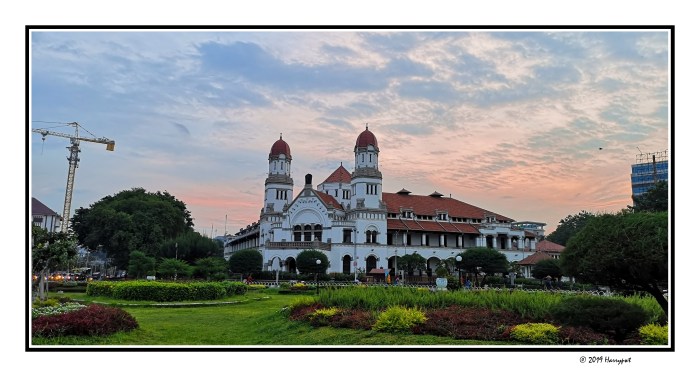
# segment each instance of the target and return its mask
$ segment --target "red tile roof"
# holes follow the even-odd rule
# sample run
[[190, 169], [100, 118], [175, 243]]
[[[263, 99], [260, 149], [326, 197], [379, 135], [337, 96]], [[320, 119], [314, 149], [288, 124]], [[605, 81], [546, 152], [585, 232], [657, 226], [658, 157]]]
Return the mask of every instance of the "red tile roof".
[[337, 209], [343, 209], [343, 207], [339, 204], [335, 198], [331, 196], [320, 191], [314, 190], [313, 190], [318, 196], [325, 204], [330, 205]]
[[552, 257], [546, 253], [542, 252], [537, 252], [525, 258], [519, 262], [517, 263], [520, 265], [533, 265], [543, 260], [550, 259], [554, 258]]
[[475, 227], [470, 224], [429, 221], [419, 221], [411, 219], [387, 219], [387, 230], [392, 231], [404, 231], [408, 230], [415, 231], [426, 231], [446, 233], [464, 233], [479, 234], [479, 231]]
[[351, 183], [351, 174], [341, 165], [322, 183]]
[[543, 241], [539, 241], [536, 245], [536, 249], [537, 251], [548, 252], [561, 252], [563, 251], [565, 247], [563, 246], [547, 240], [541, 240]]
[[58, 214], [54, 211], [49, 208], [44, 204], [35, 198], [32, 198], [32, 208], [31, 206], [32, 215], [54, 216], [58, 216]]
[[400, 213], [401, 208], [412, 208], [415, 215], [426, 215], [435, 216], [437, 211], [447, 211], [450, 217], [468, 218], [477, 219], [484, 219], [486, 214], [492, 214], [500, 221], [514, 221], [509, 218], [460, 201], [449, 197], [441, 197], [414, 195], [410, 195], [384, 192], [381, 197], [386, 204], [388, 213]]

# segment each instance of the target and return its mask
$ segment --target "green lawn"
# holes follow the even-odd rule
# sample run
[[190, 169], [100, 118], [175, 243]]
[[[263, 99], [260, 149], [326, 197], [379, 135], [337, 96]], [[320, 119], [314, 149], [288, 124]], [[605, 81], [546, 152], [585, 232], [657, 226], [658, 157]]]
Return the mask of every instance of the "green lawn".
[[[241, 301], [235, 304], [211, 306], [178, 307], [126, 306], [122, 307], [136, 318], [140, 327], [134, 331], [103, 337], [32, 338], [32, 345], [99, 345], [122, 346], [210, 346], [214, 347], [235, 346], [251, 347], [264, 346], [323, 346], [422, 345], [440, 346], [445, 345], [508, 345], [513, 343], [460, 340], [443, 337], [406, 334], [391, 334], [368, 331], [324, 327], [314, 328], [306, 324], [287, 320], [280, 310], [300, 296], [294, 295], [279, 295], [273, 290], [247, 292], [246, 296], [238, 296], [220, 301]], [[106, 298], [92, 298], [82, 294], [65, 294], [75, 299], [114, 303], [119, 301]], [[138, 304], [149, 304], [144, 301]]]

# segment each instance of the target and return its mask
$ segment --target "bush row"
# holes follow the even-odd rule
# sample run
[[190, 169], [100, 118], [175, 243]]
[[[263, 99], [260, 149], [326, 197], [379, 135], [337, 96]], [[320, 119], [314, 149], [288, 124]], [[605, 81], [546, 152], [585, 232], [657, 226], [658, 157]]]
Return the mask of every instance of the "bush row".
[[153, 301], [162, 302], [204, 300], [214, 300], [235, 295], [241, 295], [246, 293], [247, 287], [244, 283], [227, 281], [221, 282], [190, 282], [186, 283], [172, 282], [138, 281], [110, 282], [89, 282], [86, 293], [90, 296], [102, 296], [135, 301]]

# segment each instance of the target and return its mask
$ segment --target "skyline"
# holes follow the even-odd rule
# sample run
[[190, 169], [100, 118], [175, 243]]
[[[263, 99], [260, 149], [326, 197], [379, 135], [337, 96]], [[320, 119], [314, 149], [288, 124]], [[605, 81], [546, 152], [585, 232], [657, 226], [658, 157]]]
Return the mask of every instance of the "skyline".
[[[614, 212], [631, 204], [630, 167], [638, 153], [670, 150], [669, 104], [669, 30], [617, 31], [447, 30], [432, 31], [313, 30], [309, 31], [111, 31], [99, 32], [35, 31], [31, 33], [31, 128], [55, 126], [47, 122], [77, 122], [96, 136], [116, 140], [115, 152], [106, 152], [103, 145], [82, 142], [70, 214], [104, 197], [137, 186], [151, 192], [167, 191], [186, 204], [195, 222], [195, 231], [215, 236], [234, 232], [259, 219], [269, 150], [281, 133], [291, 148], [295, 196], [301, 190], [305, 173], [312, 173], [314, 188], [342, 164], [352, 173], [354, 141], [367, 124], [378, 140], [384, 193], [406, 189], [419, 196], [436, 192], [520, 221], [545, 221], [547, 235], [556, 229], [559, 220], [583, 210], [594, 212]], [[48, 136], [45, 141], [29, 130], [31, 157], [31, 195], [61, 214], [65, 192], [68, 139]]]

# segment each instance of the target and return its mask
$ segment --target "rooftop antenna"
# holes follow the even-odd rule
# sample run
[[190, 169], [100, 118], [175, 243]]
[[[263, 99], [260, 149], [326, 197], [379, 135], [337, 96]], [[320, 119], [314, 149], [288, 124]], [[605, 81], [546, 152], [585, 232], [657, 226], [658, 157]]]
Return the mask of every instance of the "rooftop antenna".
[[642, 149], [639, 149], [638, 145], [636, 148], [639, 150], [640, 154], [642, 154], [644, 153], [640, 150]]

